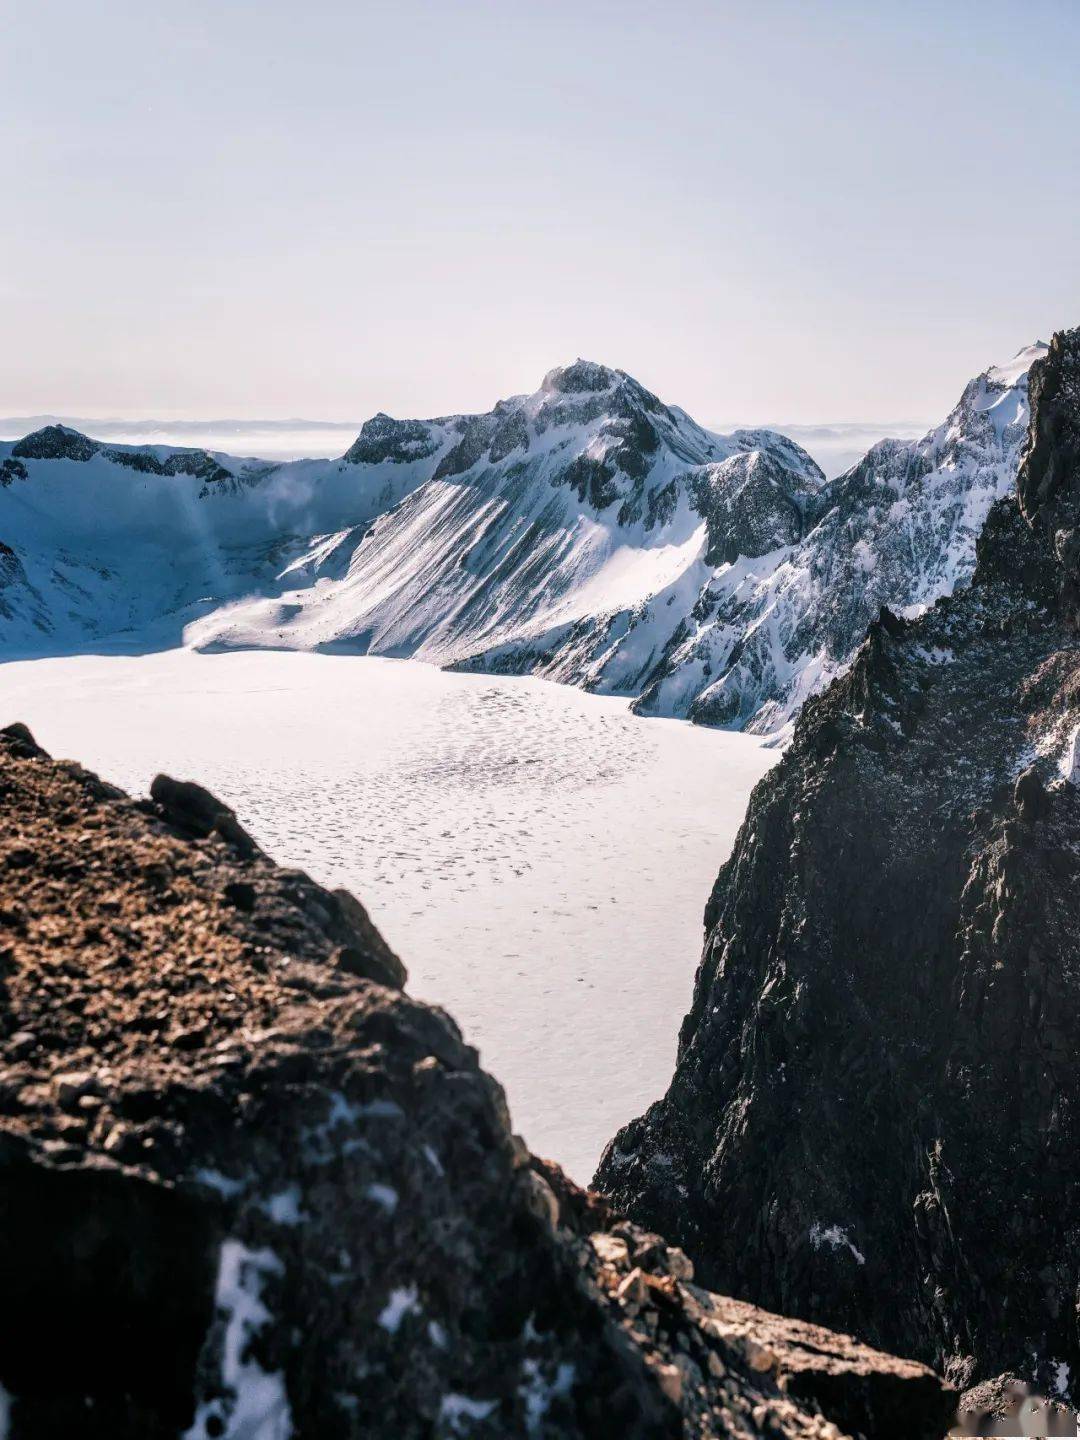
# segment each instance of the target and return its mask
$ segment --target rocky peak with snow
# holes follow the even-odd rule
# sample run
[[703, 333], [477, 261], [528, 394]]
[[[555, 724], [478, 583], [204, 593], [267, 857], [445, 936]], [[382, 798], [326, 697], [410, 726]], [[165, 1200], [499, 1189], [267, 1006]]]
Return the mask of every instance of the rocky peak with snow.
[[694, 473], [691, 483], [696, 509], [705, 521], [708, 545], [703, 558], [706, 566], [732, 565], [742, 556], [753, 558], [801, 540], [814, 513], [814, 498], [819, 493], [822, 477], [767, 450], [756, 448], [736, 454], [721, 462], [705, 465]]
[[78, 461], [87, 461], [102, 448], [99, 443], [73, 429], [60, 424], [51, 424], [31, 433], [11, 446], [11, 455], [18, 459], [68, 459]]
[[145, 474], [166, 475], [188, 475], [206, 482], [232, 481], [244, 470], [250, 470], [250, 466], [238, 461], [234, 468], [227, 468], [206, 450], [157, 446], [105, 445], [63, 424], [51, 424], [29, 434], [9, 447], [9, 459], [18, 461], [65, 460], [85, 464], [99, 456], [107, 461]]
[[[787, 727], [803, 702], [845, 669], [882, 604], [912, 616], [969, 581], [975, 566], [976, 542], [992, 504], [1013, 486], [1027, 431], [1027, 368], [1047, 347], [1027, 346], [1008, 367], [992, 368], [969, 383], [947, 419], [919, 441], [880, 441], [851, 471], [822, 486], [801, 506], [799, 530], [793, 520], [791, 540], [754, 565], [734, 561], [704, 578], [692, 612], [666, 644], [637, 705], [646, 713], [686, 715], [706, 723], [743, 726], [766, 733]], [[634, 619], [635, 627], [665, 622], [656, 606]]]
[[[420, 421], [398, 421], [380, 413], [366, 424], [344, 459], [354, 464], [404, 463], [437, 455], [431, 478], [441, 480], [470, 476], [505, 462], [518, 466], [539, 460], [537, 480], [553, 486], [567, 485], [582, 503], [601, 513], [618, 504], [615, 520], [621, 527], [644, 521], [649, 529], [670, 509], [677, 490], [670, 485], [672, 465], [688, 469], [737, 454], [776, 452], [776, 467], [788, 467], [803, 474], [810, 485], [822, 479], [810, 458], [793, 443], [766, 431], [742, 432], [730, 438], [709, 434], [679, 410], [668, 407], [626, 372], [581, 359], [548, 372], [536, 392], [499, 401], [490, 412]], [[650, 475], [664, 459], [663, 478], [670, 488], [665, 500], [651, 499]]]
[[545, 374], [541, 387], [542, 392], [553, 394], [592, 394], [609, 392], [626, 381], [636, 385], [626, 373], [580, 357], [569, 365], [554, 368]]
[[388, 461], [399, 464], [427, 458], [438, 448], [439, 441], [434, 425], [423, 421], [397, 420], [382, 412], [363, 423], [360, 434], [343, 458], [350, 464], [378, 464]]

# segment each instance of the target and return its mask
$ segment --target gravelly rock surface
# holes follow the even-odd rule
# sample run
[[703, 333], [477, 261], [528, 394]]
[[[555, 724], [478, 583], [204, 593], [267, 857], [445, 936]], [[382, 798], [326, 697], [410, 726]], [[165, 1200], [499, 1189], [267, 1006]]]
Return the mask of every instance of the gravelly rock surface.
[[316, 1437], [748, 1437], [937, 1436], [953, 1397], [925, 1367], [725, 1301], [694, 1286], [689, 1261], [532, 1156], [510, 1130], [501, 1093], [446, 1015], [403, 994], [404, 970], [352, 896], [333, 894], [262, 856], [233, 813], [200, 788], [161, 778], [138, 804], [75, 764], [50, 761], [23, 726], [0, 733], [0, 1410], [9, 1440], [72, 1435], [124, 1440]]
[[744, 827], [707, 907], [707, 940], [669, 1094], [609, 1145], [597, 1180], [636, 1220], [663, 1230], [695, 1259], [704, 1282], [779, 1310], [847, 1328], [873, 1342], [941, 1366], [963, 1386], [1009, 1370], [1064, 1398], [1080, 1374], [1076, 1300], [1080, 1278], [1080, 1077], [1075, 1040], [1080, 1014], [1080, 813], [1076, 745], [1080, 722], [1080, 650], [1076, 636], [1080, 494], [1080, 330], [1056, 336], [1047, 358], [1033, 366], [1030, 448], [1015, 494], [994, 506], [980, 540], [975, 583], [910, 624], [883, 610], [849, 674], [806, 706], [789, 753], [755, 790]]

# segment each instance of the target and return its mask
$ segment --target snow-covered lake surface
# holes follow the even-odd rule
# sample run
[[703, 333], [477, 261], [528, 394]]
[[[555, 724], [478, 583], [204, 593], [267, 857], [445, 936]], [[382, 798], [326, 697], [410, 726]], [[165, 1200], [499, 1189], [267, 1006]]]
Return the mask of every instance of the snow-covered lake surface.
[[23, 719], [53, 755], [75, 758], [139, 795], [159, 770], [203, 783], [238, 810], [244, 824], [275, 859], [355, 892], [409, 968], [412, 994], [446, 1005], [507, 1091], [515, 1124], [534, 1150], [558, 1160], [581, 1182], [588, 1181], [607, 1138], [666, 1089], [700, 951], [704, 902], [742, 818], [750, 790], [779, 754], [752, 737], [630, 716], [624, 702], [537, 680], [449, 674], [418, 662], [277, 652], [212, 654], [172, 651], [135, 657], [84, 656], [0, 666], [0, 723]]

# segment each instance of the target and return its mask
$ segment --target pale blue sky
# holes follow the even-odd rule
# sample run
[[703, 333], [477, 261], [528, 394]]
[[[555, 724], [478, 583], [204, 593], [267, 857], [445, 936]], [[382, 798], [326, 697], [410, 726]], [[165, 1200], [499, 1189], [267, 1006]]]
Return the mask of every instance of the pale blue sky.
[[533, 388], [548, 367], [582, 354], [623, 367], [704, 421], [939, 418], [968, 375], [1080, 316], [1080, 8], [1076, 0], [942, 0], [938, 3], [550, 0], [546, 4], [248, 0], [8, 0], [2, 6], [0, 182], [7, 202], [0, 242], [0, 413], [350, 417], [487, 408], [497, 396]]

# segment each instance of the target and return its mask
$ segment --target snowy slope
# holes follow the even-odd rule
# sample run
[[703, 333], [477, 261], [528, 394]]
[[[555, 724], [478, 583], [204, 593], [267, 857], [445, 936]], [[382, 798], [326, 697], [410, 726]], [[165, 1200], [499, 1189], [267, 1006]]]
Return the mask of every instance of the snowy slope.
[[370, 521], [428, 476], [424, 463], [388, 460], [359, 467], [342, 461], [300, 461], [278, 466], [201, 451], [159, 446], [102, 445], [62, 426], [49, 426], [17, 442], [0, 445], [0, 645], [5, 656], [44, 654], [106, 646], [137, 647], [179, 644], [190, 620], [263, 587], [275, 588], [282, 566], [310, 547], [313, 534]]
[[974, 539], [991, 502], [1012, 480], [1026, 423], [1026, 375], [1035, 347], [971, 383], [946, 423], [918, 442], [882, 441], [852, 471], [827, 485], [807, 453], [770, 430], [713, 435], [622, 372], [584, 361], [550, 372], [536, 393], [499, 402], [488, 414], [409, 422], [376, 415], [342, 458], [272, 465], [204, 451], [100, 444], [57, 425], [0, 448], [0, 647], [7, 656], [121, 647], [286, 648], [413, 656], [456, 668], [535, 674], [635, 698], [638, 710], [767, 732], [783, 726], [802, 699], [845, 665], [880, 604], [918, 609], [964, 580], [972, 568]]
[[[767, 431], [716, 437], [659, 400], [624, 373], [581, 361], [549, 374], [536, 394], [501, 402], [490, 414], [455, 419], [450, 449], [421, 422], [370, 421], [346, 458], [364, 468], [392, 457], [425, 457], [431, 476], [372, 524], [323, 537], [282, 572], [282, 591], [209, 616], [189, 631], [189, 642], [202, 646], [272, 644], [418, 657], [444, 665], [493, 665], [509, 645], [531, 657], [508, 668], [530, 669], [580, 623], [638, 606], [677, 579], [710, 545], [713, 532], [728, 542], [741, 523], [751, 546], [768, 548], [799, 533], [801, 513], [823, 481], [806, 452]], [[724, 513], [722, 500], [697, 482], [714, 467], [729, 469], [732, 486], [746, 469], [768, 471], [767, 496], [748, 495], [736, 518]]]

